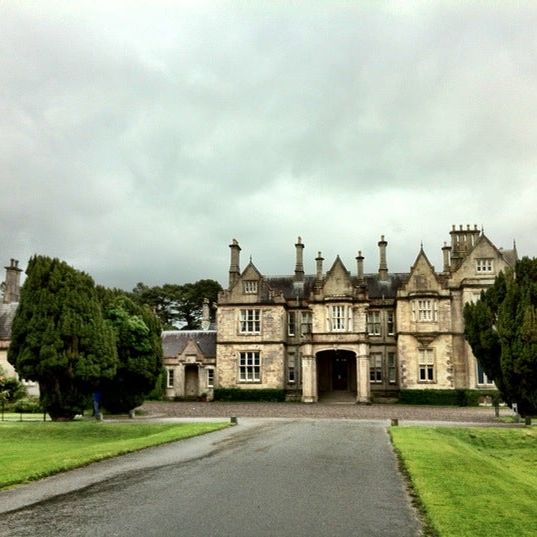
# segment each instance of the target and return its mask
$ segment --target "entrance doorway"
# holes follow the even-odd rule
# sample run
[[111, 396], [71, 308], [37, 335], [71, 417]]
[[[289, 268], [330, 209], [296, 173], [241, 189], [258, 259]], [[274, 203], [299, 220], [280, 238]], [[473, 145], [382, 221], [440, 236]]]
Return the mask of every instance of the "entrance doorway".
[[342, 350], [330, 350], [317, 353], [317, 365], [318, 395], [320, 399], [332, 399], [336, 396], [340, 396], [352, 400], [356, 394], [356, 356], [354, 352]]
[[189, 364], [185, 366], [185, 398], [190, 399], [197, 399], [199, 395], [199, 370], [198, 365]]

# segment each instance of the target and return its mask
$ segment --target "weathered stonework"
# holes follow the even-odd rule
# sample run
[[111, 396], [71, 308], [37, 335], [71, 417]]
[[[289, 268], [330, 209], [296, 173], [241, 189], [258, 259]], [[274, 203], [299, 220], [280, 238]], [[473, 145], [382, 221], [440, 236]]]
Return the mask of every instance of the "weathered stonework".
[[317, 253], [315, 275], [305, 275], [303, 265], [304, 245], [299, 237], [296, 245], [296, 263], [294, 275], [283, 277], [263, 276], [251, 261], [241, 274], [239, 267], [240, 247], [235, 239], [231, 244], [230, 285], [219, 297], [217, 315], [217, 348], [216, 353], [217, 385], [221, 387], [276, 388], [286, 390], [290, 398], [312, 403], [331, 393], [349, 394], [357, 402], [367, 402], [376, 397], [396, 397], [400, 389], [444, 389], [493, 387], [477, 370], [477, 364], [464, 337], [463, 305], [479, 297], [480, 291], [490, 286], [499, 272], [513, 267], [517, 257], [516, 249], [506, 251], [497, 249], [475, 226], [451, 230], [451, 245], [442, 247], [444, 263], [443, 272], [436, 272], [421, 249], [409, 273], [388, 273], [384, 236], [379, 242], [379, 268], [377, 273], [364, 275], [361, 251], [356, 257], [357, 274], [352, 276], [338, 256], [328, 271], [324, 272], [322, 254]]

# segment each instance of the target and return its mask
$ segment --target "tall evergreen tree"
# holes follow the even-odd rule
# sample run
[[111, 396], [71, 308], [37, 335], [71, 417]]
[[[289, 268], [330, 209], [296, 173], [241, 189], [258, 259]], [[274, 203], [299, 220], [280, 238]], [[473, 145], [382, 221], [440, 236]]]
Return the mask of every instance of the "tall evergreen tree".
[[63, 261], [43, 256], [35, 256], [28, 261], [27, 278], [22, 287], [19, 305], [13, 322], [11, 342], [7, 358], [22, 378], [39, 382], [41, 403], [53, 420], [71, 419], [87, 407], [89, 396], [104, 379], [112, 377], [116, 373], [117, 361], [113, 331], [104, 321], [92, 278], [86, 274], [76, 270]]
[[161, 329], [159, 320], [153, 312], [146, 306], [140, 306], [128, 298], [122, 291], [105, 289], [98, 287], [98, 292], [105, 318], [114, 331], [116, 348], [119, 361], [117, 371], [114, 377], [103, 382], [102, 386], [103, 404], [107, 410], [116, 413], [129, 411], [142, 404], [146, 396], [153, 390], [162, 370], [162, 348], [160, 336]]
[[464, 312], [465, 324], [465, 334], [475, 356], [489, 378], [493, 379], [506, 402], [510, 404], [517, 403], [519, 413], [524, 416], [530, 416], [537, 413], [537, 259], [525, 258], [517, 262], [514, 274], [500, 274], [492, 287], [485, 292], [477, 303], [466, 305]]

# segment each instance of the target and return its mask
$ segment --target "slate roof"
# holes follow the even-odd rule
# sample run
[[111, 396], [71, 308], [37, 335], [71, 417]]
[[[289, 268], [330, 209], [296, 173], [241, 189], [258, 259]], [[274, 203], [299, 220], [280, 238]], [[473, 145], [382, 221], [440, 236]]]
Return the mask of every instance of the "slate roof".
[[[384, 281], [380, 280], [378, 274], [364, 274], [364, 282], [367, 287], [369, 298], [395, 298], [397, 291], [408, 278], [409, 273], [393, 273], [388, 275], [388, 280]], [[266, 277], [265, 281], [272, 290], [276, 292], [282, 292], [284, 296], [288, 301], [298, 296], [308, 298], [314, 286], [316, 278], [314, 275], [305, 275], [302, 291], [294, 282], [294, 276], [278, 276]], [[357, 276], [351, 276], [351, 281], [354, 286], [358, 286], [359, 282]]]
[[163, 331], [161, 335], [164, 357], [175, 357], [183, 352], [189, 341], [193, 341], [198, 344], [201, 351], [205, 357], [212, 357], [216, 356], [216, 330], [171, 330], [169, 331]]
[[18, 304], [19, 303], [13, 303], [5, 304], [1, 303], [0, 306], [0, 340], [9, 340], [11, 337], [11, 332], [12, 324]]

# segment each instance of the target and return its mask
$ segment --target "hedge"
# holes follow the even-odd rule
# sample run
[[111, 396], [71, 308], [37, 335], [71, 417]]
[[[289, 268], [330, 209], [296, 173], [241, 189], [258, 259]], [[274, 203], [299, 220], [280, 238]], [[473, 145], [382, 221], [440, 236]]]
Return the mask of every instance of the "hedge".
[[280, 389], [252, 389], [230, 388], [214, 388], [214, 401], [243, 401], [256, 402], [260, 401], [269, 402], [281, 402], [285, 401], [285, 391]]
[[462, 389], [450, 390], [425, 389], [421, 390], [401, 390], [399, 394], [399, 403], [406, 404], [452, 406], [478, 406], [480, 398], [486, 396], [491, 397], [493, 404], [499, 401], [499, 396], [497, 391], [493, 390], [478, 390]]

